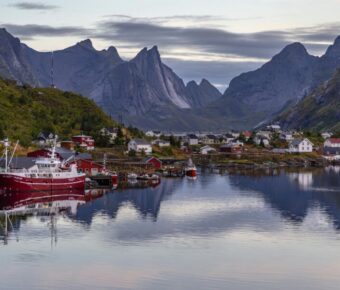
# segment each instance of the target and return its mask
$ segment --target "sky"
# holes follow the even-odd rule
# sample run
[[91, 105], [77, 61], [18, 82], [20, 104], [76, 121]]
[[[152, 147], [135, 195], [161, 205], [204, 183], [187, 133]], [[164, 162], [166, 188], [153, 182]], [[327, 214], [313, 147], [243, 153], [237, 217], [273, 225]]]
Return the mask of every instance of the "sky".
[[311, 54], [321, 55], [340, 33], [340, 21], [339, 16], [340, 0], [221, 0], [183, 0], [179, 1], [161, 0], [58, 0], [32, 1], [0, 0], [0, 25], [34, 49], [41, 51], [48, 51], [62, 49], [90, 37], [95, 48], [101, 50], [113, 45], [117, 48], [122, 58], [127, 60], [132, 58], [144, 47], [158, 46], [163, 61], [187, 82], [194, 79], [198, 82], [205, 77], [222, 90], [227, 86], [232, 78], [243, 72], [256, 69], [291, 42], [302, 42]]

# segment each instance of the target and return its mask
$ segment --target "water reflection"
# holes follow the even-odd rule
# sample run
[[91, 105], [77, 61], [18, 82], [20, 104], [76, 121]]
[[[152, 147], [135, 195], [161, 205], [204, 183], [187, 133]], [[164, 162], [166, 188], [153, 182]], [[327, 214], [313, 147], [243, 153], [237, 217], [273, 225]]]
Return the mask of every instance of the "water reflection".
[[284, 219], [297, 223], [301, 223], [306, 217], [309, 211], [319, 206], [328, 216], [333, 223], [336, 229], [340, 229], [340, 184], [339, 171], [338, 167], [330, 167], [326, 169], [316, 169], [311, 171], [305, 169], [301, 170], [287, 171], [283, 170], [272, 172], [269, 174], [258, 171], [254, 174], [240, 175], [231, 175], [230, 180], [233, 187], [246, 191], [260, 192], [265, 202], [272, 208], [278, 210]]
[[99, 213], [103, 215], [106, 215], [111, 218], [116, 218], [120, 208], [125, 206], [128, 203], [132, 204], [135, 209], [139, 212], [141, 217], [144, 218], [150, 217], [153, 221], [157, 221], [157, 219], [162, 201], [164, 200], [174, 192], [176, 184], [170, 180], [167, 182], [163, 182], [157, 185], [157, 187], [148, 187], [136, 189], [131, 188], [127, 189], [120, 189], [111, 193], [103, 192], [100, 194], [95, 194], [95, 196], [102, 196], [102, 198], [96, 198], [91, 200], [90, 196], [93, 196], [94, 193], [99, 191], [91, 191], [86, 194], [89, 201], [88, 203], [78, 209], [77, 213], [74, 217], [76, 220], [90, 224], [95, 215]]
[[339, 200], [340, 188], [338, 167], [312, 170], [268, 170], [220, 175], [207, 173], [199, 175], [196, 181], [185, 179], [164, 179], [157, 187], [139, 188], [120, 188], [116, 191], [92, 190], [78, 196], [63, 195], [63, 200], [58, 200], [54, 195], [42, 200], [24, 196], [24, 201], [13, 197], [8, 199], [11, 205], [2, 203], [2, 208], [33, 207], [29, 200], [34, 201], [35, 208], [43, 208], [37, 204], [44, 204], [49, 210], [11, 217], [13, 224], [7, 246], [0, 245], [0, 265], [2, 269], [2, 289], [71, 289], [105, 289], [226, 289], [295, 289], [298, 284], [300, 289], [337, 289], [340, 279], [338, 274], [340, 257], [338, 234], [340, 215]]

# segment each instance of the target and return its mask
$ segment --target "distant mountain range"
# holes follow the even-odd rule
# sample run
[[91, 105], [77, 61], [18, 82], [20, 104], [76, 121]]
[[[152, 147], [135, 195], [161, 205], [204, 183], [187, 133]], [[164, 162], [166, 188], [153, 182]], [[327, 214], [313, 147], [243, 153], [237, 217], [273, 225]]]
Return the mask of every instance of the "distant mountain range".
[[[207, 80], [203, 79], [200, 84], [192, 81], [186, 85], [180, 77], [162, 62], [159, 52], [156, 46], [149, 50], [145, 47], [130, 62], [121, 59], [115, 47], [100, 51], [94, 49], [90, 40], [82, 41], [71, 47], [53, 53], [54, 67], [54, 84], [60, 89], [79, 93], [92, 99], [109, 114], [116, 118], [122, 116], [125, 123], [144, 128], [178, 130], [213, 130], [250, 128], [272, 119], [296, 105], [322, 83], [330, 79], [340, 64], [340, 38], [338, 38], [322, 57], [311, 56], [302, 44], [296, 43], [289, 45], [260, 68], [254, 71], [242, 74], [233, 79], [223, 95]], [[51, 82], [51, 53], [36, 51], [23, 44], [4, 29], [0, 29], [0, 76], [35, 86], [49, 86]]]

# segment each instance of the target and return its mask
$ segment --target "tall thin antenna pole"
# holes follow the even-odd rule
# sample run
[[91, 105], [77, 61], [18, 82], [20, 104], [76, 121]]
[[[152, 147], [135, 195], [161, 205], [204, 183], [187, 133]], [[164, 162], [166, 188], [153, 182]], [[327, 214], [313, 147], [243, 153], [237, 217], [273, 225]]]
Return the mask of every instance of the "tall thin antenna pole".
[[7, 174], [8, 170], [8, 152], [9, 142], [7, 138], [4, 140], [5, 152], [5, 171]]
[[51, 55], [51, 72], [50, 70], [51, 76], [50, 76], [51, 78], [51, 87], [54, 88], [56, 87], [54, 83], [54, 53], [52, 50]]

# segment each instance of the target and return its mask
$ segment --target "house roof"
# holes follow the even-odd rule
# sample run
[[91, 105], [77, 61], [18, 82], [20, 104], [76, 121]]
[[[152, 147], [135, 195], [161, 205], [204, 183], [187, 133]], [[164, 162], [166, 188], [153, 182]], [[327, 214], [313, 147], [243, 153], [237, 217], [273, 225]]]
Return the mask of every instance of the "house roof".
[[211, 150], [217, 151], [216, 150], [216, 149], [208, 145], [201, 147], [200, 150], [206, 150], [204, 149]]
[[210, 139], [214, 139], [214, 140], [218, 138], [217, 136], [210, 134], [209, 133], [206, 137]]
[[323, 154], [330, 155], [340, 155], [340, 151], [339, 148], [331, 147], [324, 147], [323, 150]]
[[305, 140], [306, 140], [312, 144], [313, 146], [313, 144], [309, 139], [305, 138], [303, 139], [299, 138], [297, 139], [291, 140], [293, 141], [289, 144], [292, 146], [297, 146], [302, 142]]
[[170, 143], [170, 141], [166, 140], [158, 139], [154, 141], [157, 143]]
[[[10, 165], [10, 168], [15, 169], [28, 169], [35, 165], [35, 160], [38, 158], [32, 157], [14, 157]], [[5, 167], [5, 159], [0, 159], [0, 165], [1, 167]]]
[[[55, 151], [64, 161], [74, 155], [75, 159], [92, 159], [92, 155], [88, 153], [81, 153], [70, 150], [66, 148], [61, 147], [57, 147], [56, 146]], [[50, 152], [51, 152], [51, 149], [44, 149], [46, 150]]]
[[245, 137], [251, 137], [253, 133], [249, 131], [244, 131], [243, 134]]
[[117, 133], [118, 132], [118, 128], [114, 127], [110, 127], [112, 128], [105, 128], [103, 129], [107, 131], [105, 132], [112, 133]]
[[134, 142], [138, 145], [149, 145], [151, 144], [147, 141], [143, 139], [133, 139], [129, 142]]
[[187, 137], [191, 139], [198, 139], [198, 137], [194, 134], [188, 134]]
[[328, 141], [326, 142], [329, 142], [333, 144], [340, 144], [340, 138], [330, 138], [326, 140]]
[[152, 159], [156, 159], [157, 161], [162, 162], [161, 160], [153, 156], [148, 157], [144, 158], [141, 162], [146, 163], [150, 162]]

